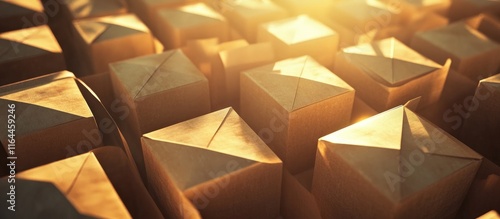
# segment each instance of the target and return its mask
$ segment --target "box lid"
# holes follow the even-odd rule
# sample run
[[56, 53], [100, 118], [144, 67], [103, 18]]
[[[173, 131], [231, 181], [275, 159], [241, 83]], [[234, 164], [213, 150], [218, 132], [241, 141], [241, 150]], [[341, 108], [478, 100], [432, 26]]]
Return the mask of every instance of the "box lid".
[[17, 178], [21, 179], [46, 182], [51, 182], [64, 194], [72, 204], [80, 213], [91, 216], [101, 218], [131, 218], [128, 211], [119, 197], [94, 154], [90, 152], [31, 169], [17, 174]]
[[65, 4], [69, 9], [73, 19], [79, 19], [91, 17], [104, 16], [112, 14], [119, 14], [127, 12], [126, 3], [124, 0], [65, 0], [60, 4]]
[[314, 103], [348, 92], [352, 92], [355, 90], [340, 78], [326, 68], [322, 66], [309, 56], [303, 56], [301, 57], [288, 59], [246, 71], [243, 73], [252, 80], [266, 92], [286, 110], [291, 112]]
[[306, 15], [302, 15], [294, 17], [267, 23], [263, 24], [263, 28], [286, 44], [291, 45], [315, 39], [317, 39], [335, 35], [337, 34], [335, 31], [323, 24], [313, 19]]
[[[22, 135], [38, 131], [47, 128], [84, 118], [93, 118], [92, 113], [80, 91], [73, 77], [69, 75], [59, 74], [54, 74], [21, 82], [11, 85], [0, 87], [0, 103], [6, 105], [11, 103], [15, 103], [16, 127], [23, 127], [16, 130], [16, 135]], [[6, 133], [7, 126], [0, 127], [1, 133]], [[7, 124], [7, 116], [0, 118], [0, 120]], [[1, 135], [0, 139], [6, 138]]]
[[11, 32], [0, 33], [0, 62], [4, 62], [13, 60], [17, 59], [21, 59], [25, 57], [29, 57], [47, 53], [62, 53], [61, 48], [49, 27], [45, 25], [34, 27], [19, 30], [9, 31]]
[[343, 49], [342, 52], [346, 59], [361, 69], [367, 74], [379, 82], [389, 86], [398, 86], [418, 77], [434, 71], [442, 67], [442, 66], [416, 52], [395, 38], [389, 38], [371, 43], [363, 44]]
[[[142, 138], [145, 145], [167, 171], [181, 191], [221, 176], [214, 176], [221, 171], [228, 174], [235, 172], [240, 169], [258, 163], [277, 164], [282, 162], [261, 139], [253, 131], [232, 108], [227, 108], [146, 134]], [[228, 168], [229, 165], [239, 168]]]
[[159, 15], [169, 22], [172, 25], [179, 28], [187, 28], [207, 23], [218, 22], [225, 22], [226, 20], [223, 16], [210, 7], [203, 3], [194, 3], [196, 4], [191, 4], [172, 9], [168, 8], [158, 11]]
[[148, 33], [150, 32], [147, 26], [140, 21], [135, 15], [131, 14], [126, 14], [124, 15], [109, 16], [103, 17], [86, 19], [74, 21], [74, 25], [80, 35], [88, 45], [89, 44], [95, 43], [112, 39], [119, 37], [141, 33]]
[[[465, 167], [481, 161], [482, 157], [471, 149], [453, 137], [403, 106], [399, 106], [323, 137], [319, 140], [324, 143], [325, 148], [320, 148], [320, 153], [335, 153], [354, 168], [353, 169], [369, 181], [393, 202], [397, 202]], [[412, 173], [408, 168], [409, 164], [413, 169]], [[408, 160], [413, 160], [414, 164], [410, 164]]]
[[444, 27], [423, 32], [421, 32], [415, 34], [436, 46], [450, 53], [455, 56], [462, 58], [472, 57], [489, 51], [500, 49], [500, 44], [493, 41], [478, 31], [470, 27], [463, 21], [451, 24]]
[[133, 99], [139, 99], [149, 95], [189, 84], [207, 80], [204, 76], [184, 54], [182, 51], [177, 49], [158, 54], [138, 57], [110, 64], [110, 68], [127, 90]]
[[[3, 0], [5, 1], [0, 1], [0, 16], [3, 17], [15, 16], [24, 15], [28, 15], [33, 14], [37, 12], [43, 12], [44, 10], [42, 3], [38, 0]], [[28, 18], [31, 19], [31, 17]]]

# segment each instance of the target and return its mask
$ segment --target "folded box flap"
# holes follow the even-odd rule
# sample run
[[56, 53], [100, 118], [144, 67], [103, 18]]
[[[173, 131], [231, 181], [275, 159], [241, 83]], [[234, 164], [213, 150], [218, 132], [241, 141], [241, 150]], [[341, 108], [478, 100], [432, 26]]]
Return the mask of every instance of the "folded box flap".
[[394, 38], [389, 38], [377, 42], [350, 47], [343, 50], [343, 53], [347, 60], [356, 65], [369, 75], [380, 83], [389, 86], [398, 86], [407, 82], [413, 79], [434, 71], [442, 67], [438, 64], [423, 56], [413, 50]]
[[[45, 25], [40, 26], [16, 30], [0, 34], [0, 39], [11, 41], [10, 45], [5, 49], [16, 50], [16, 51], [20, 48], [16, 48], [22, 44], [42, 50], [54, 53], [63, 53], [61, 48], [49, 27]], [[0, 56], [1, 54], [6, 52], [0, 52]], [[2, 47], [2, 51], [4, 50]]]
[[353, 90], [350, 86], [337, 76], [324, 67], [319, 64], [312, 58], [308, 56], [303, 56], [296, 58], [288, 59], [246, 71], [245, 72], [252, 80], [268, 93], [276, 101], [288, 111], [291, 112], [309, 105]]
[[80, 155], [31, 169], [17, 174], [18, 178], [30, 180], [44, 181], [53, 183], [66, 196], [79, 212], [88, 215], [101, 218], [131, 218], [128, 212], [105, 173], [94, 154], [92, 152]]
[[176, 27], [181, 27], [179, 28], [187, 27], [185, 28], [196, 26], [204, 23], [219, 22], [225, 22], [226, 20], [223, 16], [205, 4], [203, 3], [197, 3], [191, 4], [173, 9], [160, 10], [159, 14], [171, 24]]
[[24, 15], [30, 13], [43, 12], [44, 8], [41, 2], [40, 1], [32, 0], [5, 0], [0, 2], [0, 14], [2, 14], [2, 16], [9, 15]]
[[301, 15], [296, 17], [283, 20], [275, 21], [265, 24], [264, 23], [264, 28], [283, 42], [289, 45], [295, 44], [311, 40], [335, 35], [336, 33], [330, 28], [315, 20], [306, 15]]
[[451, 24], [444, 27], [424, 32], [416, 33], [420, 36], [431, 42], [436, 46], [448, 51], [452, 52], [453, 55], [464, 58], [474, 56], [486, 52], [500, 49], [500, 44], [496, 43], [480, 32], [470, 27], [462, 21]]
[[139, 33], [149, 33], [149, 29], [134, 15], [130, 14], [125, 15], [109, 16], [97, 18], [86, 19], [82, 20], [78, 20], [74, 22], [75, 27], [79, 32], [82, 37], [87, 44], [90, 44], [116, 38]]
[[[24, 128], [16, 130], [16, 134], [21, 135], [73, 121], [84, 118], [93, 118], [92, 113], [76, 84], [73, 78], [65, 78], [37, 86], [21, 89], [0, 94], [0, 102], [6, 105], [12, 103], [16, 104], [16, 126]], [[0, 118], [7, 125], [7, 118]], [[0, 127], [0, 130], [6, 131], [6, 127]], [[18, 84], [20, 87], [22, 84]]]
[[204, 76], [180, 50], [172, 50], [163, 53], [135, 58], [111, 64], [111, 67], [114, 71], [122, 83], [135, 100], [155, 93], [197, 82], [207, 80]]
[[152, 132], [144, 135], [144, 137], [152, 140], [172, 143], [194, 147], [201, 148], [205, 150], [209, 150], [258, 162], [267, 163], [281, 163], [279, 159], [268, 147], [239, 116], [232, 108], [227, 108], [183, 122]]

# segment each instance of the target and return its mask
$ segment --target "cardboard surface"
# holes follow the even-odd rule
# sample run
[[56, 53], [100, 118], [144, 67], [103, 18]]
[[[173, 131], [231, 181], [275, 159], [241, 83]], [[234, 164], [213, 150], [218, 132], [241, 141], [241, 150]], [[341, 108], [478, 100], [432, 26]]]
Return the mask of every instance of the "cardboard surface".
[[312, 192], [318, 203], [323, 218], [340, 217], [381, 217], [414, 218], [428, 217], [437, 218], [454, 218], [481, 163], [481, 156], [459, 141], [418, 116], [403, 105], [384, 112], [321, 138], [318, 144], [318, 150], [312, 188]]
[[403, 104], [412, 99], [421, 96], [422, 100], [420, 106], [421, 107], [434, 103], [439, 99], [448, 73], [449, 64], [444, 66], [438, 64], [416, 52], [399, 41], [393, 38], [389, 38], [377, 42], [350, 47], [344, 49], [338, 53], [337, 62], [334, 71], [336, 73], [354, 87], [358, 91], [359, 97], [377, 111], [383, 111], [396, 106]]
[[317, 140], [320, 136], [343, 127], [349, 123], [354, 97], [354, 89], [337, 76], [308, 56], [297, 57], [245, 71], [241, 78], [241, 87], [240, 106], [242, 116], [249, 124], [283, 161], [292, 174], [311, 167], [313, 163]]
[[101, 218], [131, 218], [131, 217], [109, 180], [99, 162], [93, 153], [88, 153], [69, 158], [42, 166], [27, 170], [17, 174], [16, 178], [26, 180], [48, 182], [53, 183], [58, 190], [66, 196], [69, 201], [80, 213], [94, 217]]
[[284, 19], [263, 24], [258, 31], [257, 42], [271, 42], [274, 46], [276, 58], [279, 60], [289, 58], [306, 55], [311, 56], [324, 66], [329, 67], [333, 65], [335, 57], [334, 55], [337, 50], [339, 42], [339, 35], [333, 30], [325, 25], [306, 15], [301, 15], [295, 17]]
[[[110, 16], [80, 20], [75, 21], [73, 24], [77, 32], [77, 36], [76, 41], [79, 52], [73, 54], [80, 59], [80, 63], [83, 74], [95, 74], [108, 72], [108, 65], [110, 63], [132, 58], [156, 53], [156, 49], [154, 43], [154, 39], [148, 28], [134, 15], [130, 14], [124, 14], [126, 15]], [[125, 48], [121, 45], [127, 45]]]
[[[73, 155], [86, 152], [91, 149], [102, 145], [91, 145], [87, 137], [92, 130], [96, 130], [97, 126], [91, 111], [85, 101], [72, 75], [62, 72], [62, 74], [56, 74], [6, 86], [0, 88], [0, 103], [4, 105], [15, 104], [15, 124], [16, 146], [14, 156], [21, 158], [17, 163], [17, 170], [23, 170], [58, 160], [65, 158], [68, 154]], [[7, 125], [0, 129], [2, 135], [1, 140], [5, 151], [8, 152], [7, 131]], [[0, 120], [8, 125], [7, 116], [7, 111], [4, 111]]]
[[0, 79], [0, 85], [8, 84], [54, 72], [66, 70], [66, 65], [61, 48], [48, 26], [44, 25], [42, 26], [34, 27], [2, 33], [0, 33], [0, 67], [2, 71]]
[[[245, 217], [274, 218], [279, 215], [279, 209], [281, 185], [282, 162], [236, 113], [231, 107], [158, 130], [144, 135], [142, 141], [149, 182], [153, 182], [152, 186], [160, 197], [166, 196], [169, 192], [161, 182], [171, 181], [175, 188], [183, 192], [197, 207], [204, 218], [234, 218]], [[167, 198], [161, 198], [160, 206], [167, 206], [171, 204]], [[232, 205], [231, 210], [226, 209], [228, 205]]]

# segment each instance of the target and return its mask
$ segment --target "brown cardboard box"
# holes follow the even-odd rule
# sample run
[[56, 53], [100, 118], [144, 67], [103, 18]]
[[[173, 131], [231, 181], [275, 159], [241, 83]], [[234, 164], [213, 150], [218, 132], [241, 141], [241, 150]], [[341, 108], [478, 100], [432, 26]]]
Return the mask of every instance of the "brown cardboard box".
[[376, 110], [380, 112], [405, 103], [411, 99], [422, 96], [421, 107], [435, 102], [439, 99], [448, 73], [449, 66], [441, 66], [421, 55], [394, 38], [389, 38], [368, 44], [363, 44], [343, 49], [337, 56], [337, 61], [334, 72], [356, 89], [359, 97]]
[[[145, 133], [189, 119], [210, 112], [210, 105], [208, 81], [203, 75], [180, 50], [172, 50], [159, 54], [139, 57], [110, 64], [111, 80], [116, 98], [121, 98], [125, 104], [130, 113], [126, 116], [122, 118], [126, 123], [127, 128], [131, 129], [130, 134], [139, 141], [140, 136]], [[143, 158], [140, 144], [135, 147], [131, 146], [132, 153], [140, 170]]]
[[66, 65], [61, 48], [47, 25], [18, 30], [13, 31], [0, 34], [0, 68], [2, 71], [0, 78], [0, 85], [4, 85], [58, 71], [62, 71], [66, 69]]
[[463, 22], [456, 22], [447, 26], [440, 28], [418, 33], [414, 36], [411, 43], [411, 47], [425, 56], [441, 64], [448, 59], [452, 60], [451, 68], [455, 70], [460, 74], [464, 75], [474, 80], [479, 80], [496, 73], [500, 65], [499, 59], [500, 55], [500, 44], [493, 41], [478, 31], [468, 26]]
[[95, 18], [105, 16], [125, 14], [128, 10], [127, 7], [126, 0], [61, 0], [56, 1], [61, 2], [60, 5], [62, 9], [67, 11], [67, 13], [70, 17], [64, 19], [73, 20], [88, 18]]
[[462, 130], [461, 136], [461, 140], [472, 148], [498, 165], [500, 165], [500, 137], [498, 131], [500, 128], [500, 115], [497, 113], [500, 112], [500, 74], [498, 74], [480, 81], [474, 96], [470, 96], [466, 97], [460, 106], [465, 113], [463, 118], [457, 115], [452, 118], [454, 120], [465, 120]]
[[481, 156], [448, 134], [404, 107], [400, 106], [387, 111], [323, 137], [319, 141], [312, 187], [312, 192], [318, 204], [323, 218], [454, 218], [481, 163]]
[[9, 0], [7, 1], [0, 1], [0, 33], [3, 32], [14, 30], [46, 24], [42, 21], [47, 19], [47, 15], [44, 14], [44, 8], [42, 4], [39, 0]]
[[306, 15], [302, 15], [294, 17], [271, 22], [261, 25], [258, 33], [257, 42], [271, 42], [274, 47], [277, 60], [307, 55], [311, 56], [324, 66], [329, 67], [333, 65], [335, 57], [339, 42], [339, 36], [335, 31]]
[[328, 8], [328, 14], [324, 18], [320, 19], [339, 34], [340, 38], [340, 47], [352, 46], [361, 43], [368, 43], [382, 38], [383, 35], [402, 22], [400, 8], [396, 7], [392, 4], [388, 4], [381, 1], [365, 0], [351, 0], [349, 1], [342, 1], [336, 2], [333, 6]]
[[241, 47], [240, 47], [219, 52], [212, 66], [212, 71], [214, 74], [220, 74], [224, 75], [225, 86], [225, 95], [229, 104], [234, 108], [239, 109], [240, 83], [240, 75], [242, 71], [268, 64], [275, 61], [274, 51], [271, 43], [259, 43]]
[[79, 50], [76, 57], [82, 59], [82, 68], [85, 74], [103, 73], [108, 71], [108, 64], [114, 62], [145, 55], [154, 54], [155, 50], [154, 39], [148, 28], [134, 15], [131, 14], [112, 16], [80, 20], [75, 21], [74, 25], [78, 33], [76, 41]]
[[209, 38], [217, 38], [222, 42], [228, 40], [230, 28], [224, 17], [213, 9], [203, 3], [196, 3], [174, 8], [167, 8], [156, 11], [153, 29], [157, 30], [157, 38], [164, 44], [167, 49], [179, 48], [185, 45], [187, 40]]
[[244, 1], [228, 1], [227, 6], [218, 8], [221, 14], [225, 16], [230, 24], [238, 31], [242, 34], [242, 36], [252, 43], [256, 42], [258, 26], [262, 24], [268, 22], [276, 20], [280, 20], [286, 18], [288, 14], [288, 12], [271, 1], [269, 0], [248, 0]]
[[221, 68], [222, 63], [218, 57], [219, 53], [228, 50], [235, 50], [239, 48], [248, 47], [249, 45], [247, 41], [242, 39], [220, 43], [217, 38], [208, 38], [210, 39], [194, 40], [188, 41], [186, 46], [182, 48], [186, 55], [208, 79], [210, 90], [211, 110], [213, 111], [228, 107], [226, 95], [225, 82], [225, 77], [224, 72]]
[[[94, 153], [91, 152], [58, 161], [21, 172], [16, 175], [16, 180], [18, 179], [52, 183], [69, 201], [80, 214], [98, 218], [131, 218], [131, 216], [110, 182]], [[24, 187], [16, 186], [18, 190], [31, 189]], [[40, 200], [41, 204], [49, 200]], [[36, 210], [34, 209], [24, 209], [28, 211]], [[20, 202], [26, 201], [17, 199]]]
[[142, 142], [148, 178], [153, 193], [161, 200], [159, 204], [160, 208], [173, 204], [169, 197], [173, 190], [181, 190], [198, 209], [203, 218], [276, 218], [279, 214], [282, 168], [282, 162], [236, 113], [231, 107], [202, 116], [143, 135]]
[[[69, 155], [76, 155], [75, 150], [79, 153], [84, 153], [95, 147], [101, 146], [98, 141], [94, 146], [89, 140], [93, 130], [98, 130], [95, 120], [78, 87], [72, 74], [68, 72], [61, 72], [42, 77], [5, 86], [0, 87], [0, 104], [6, 107], [10, 104], [15, 104], [14, 110], [8, 113], [7, 108], [1, 113], [0, 121], [4, 124], [14, 124], [15, 142], [8, 138], [9, 131], [7, 125], [0, 127], [0, 139], [5, 150], [11, 157], [18, 157], [15, 170], [20, 171], [65, 158]], [[15, 121], [8, 122], [8, 114], [10, 119]], [[8, 153], [12, 150], [15, 154]]]
[[319, 137], [348, 125], [350, 120], [354, 97], [354, 89], [330, 71], [308, 56], [289, 59], [242, 72], [241, 80], [240, 105], [242, 116], [252, 128], [271, 148], [284, 162], [289, 171], [294, 174], [313, 167], [317, 141]]
[[451, 5], [449, 11], [448, 15], [451, 21], [456, 21], [464, 18], [471, 17], [478, 14], [485, 12], [500, 13], [500, 2], [496, 1], [484, 0], [453, 0]]

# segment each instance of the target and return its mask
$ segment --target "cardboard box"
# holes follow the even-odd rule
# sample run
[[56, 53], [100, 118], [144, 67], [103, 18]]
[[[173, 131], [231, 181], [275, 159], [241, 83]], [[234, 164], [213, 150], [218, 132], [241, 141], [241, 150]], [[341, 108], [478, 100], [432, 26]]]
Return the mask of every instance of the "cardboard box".
[[353, 86], [360, 98], [374, 109], [380, 112], [405, 103], [411, 99], [422, 96], [421, 107], [425, 106], [435, 102], [439, 99], [448, 73], [449, 66], [442, 66], [432, 61], [421, 55], [394, 38], [390, 38], [368, 44], [363, 44], [343, 49], [342, 51], [337, 54], [337, 62], [333, 71], [348, 83]]
[[307, 55], [302, 57], [284, 60], [268, 65], [244, 71], [241, 77], [240, 107], [242, 116], [254, 130], [284, 162], [289, 171], [294, 174], [313, 167], [317, 141], [319, 137], [348, 125], [350, 120], [354, 97], [354, 89], [337, 76]]
[[450, 7], [448, 15], [451, 21], [455, 21], [469, 17], [471, 17], [484, 12], [499, 13], [500, 11], [500, 2], [496, 1], [482, 0], [453, 0]]
[[[392, 4], [388, 4], [381, 1], [365, 0], [352, 0], [350, 1], [341, 1], [337, 2], [328, 8], [327, 16], [326, 16], [320, 20], [333, 29], [339, 34], [340, 40], [340, 47], [352, 46], [361, 43], [368, 43], [379, 39], [383, 39], [383, 37], [387, 31], [402, 22], [400, 8], [396, 7]], [[353, 13], [353, 9], [356, 9], [355, 13]]]
[[306, 15], [302, 15], [294, 17], [267, 23], [260, 26], [257, 39], [258, 42], [271, 42], [274, 47], [276, 57], [278, 60], [306, 55], [311, 56], [323, 65], [329, 67], [333, 65], [335, 57], [334, 53], [337, 51], [339, 40], [339, 36], [335, 31]]
[[[94, 18], [113, 15], [120, 15], [128, 12], [126, 0], [66, 0], [57, 2], [64, 2], [60, 4], [62, 10], [66, 10], [70, 17], [66, 17], [66, 19], [71, 20], [75, 20], [89, 18]], [[45, 0], [43, 1], [49, 1]]]
[[208, 79], [210, 90], [211, 110], [213, 111], [225, 108], [229, 106], [227, 102], [226, 91], [225, 76], [220, 59], [218, 57], [220, 52], [242, 48], [250, 46], [247, 41], [242, 39], [220, 43], [217, 38], [208, 38], [210, 39], [192, 40], [188, 41], [186, 46], [181, 49], [186, 55]]
[[500, 117], [498, 113], [500, 110], [500, 74], [498, 74], [480, 81], [475, 93], [474, 97], [469, 96], [460, 104], [460, 108], [465, 112], [464, 117], [457, 115], [450, 117], [452, 121], [464, 122], [461, 134], [461, 140], [472, 148], [498, 165], [500, 165], [500, 137], [497, 132], [500, 128]]
[[226, 17], [228, 21], [236, 30], [240, 32], [245, 39], [252, 43], [256, 42], [257, 38], [257, 33], [259, 25], [269, 22], [286, 18], [289, 12], [269, 0], [248, 0], [246, 1], [228, 1], [227, 5], [222, 5], [219, 9], [220, 13]]
[[312, 192], [316, 199], [323, 218], [454, 218], [470, 186], [481, 163], [481, 156], [448, 134], [406, 108], [401, 106], [387, 111], [323, 137], [319, 141], [312, 187]]
[[44, 14], [44, 8], [42, 4], [39, 0], [10, 0], [8, 1], [0, 1], [0, 33], [25, 28], [46, 24], [47, 23], [40, 22], [38, 19], [42, 20], [47, 19], [47, 15]]
[[0, 48], [2, 48], [0, 54], [0, 68], [2, 71], [0, 79], [0, 85], [4, 85], [54, 72], [66, 70], [66, 65], [61, 48], [48, 26], [44, 25], [40, 26], [7, 32], [0, 34]]
[[496, 73], [500, 65], [499, 59], [500, 55], [500, 44], [493, 41], [478, 31], [468, 26], [463, 22], [456, 22], [445, 27], [417, 33], [414, 36], [411, 43], [411, 47], [425, 56], [441, 64], [448, 59], [452, 59], [451, 68], [459, 73], [477, 81]]
[[[132, 218], [125, 206], [116, 192], [99, 162], [94, 153], [90, 152], [27, 170], [16, 174], [16, 181], [19, 179], [34, 182], [43, 182], [52, 183], [67, 199], [76, 210], [81, 214], [88, 216], [99, 218]], [[37, 188], [23, 187], [15, 185], [18, 190], [38, 189]], [[31, 199], [19, 199], [15, 201], [23, 202]], [[39, 200], [38, 202], [42, 204], [48, 200]], [[43, 187], [48, 188], [47, 183]], [[30, 211], [36, 209], [25, 209]], [[42, 214], [46, 218], [46, 214]], [[43, 188], [38, 187], [43, 191]], [[63, 206], [67, 208], [70, 206]]]
[[[129, 114], [120, 118], [125, 122], [128, 129], [131, 129], [130, 133], [138, 142], [141, 135], [166, 126], [172, 125], [210, 112], [210, 102], [208, 81], [203, 75], [180, 50], [172, 50], [159, 54], [139, 57], [110, 64], [110, 68], [111, 80], [116, 98], [120, 98], [125, 104], [125, 108], [129, 109]], [[135, 148], [131, 148], [132, 153], [140, 169], [143, 160], [142, 151], [139, 144]]]
[[[18, 83], [0, 87], [0, 105], [7, 107], [10, 103], [15, 105], [11, 111], [4, 110], [1, 114], [0, 122], [4, 124], [14, 124], [15, 142], [8, 139], [9, 130], [7, 125], [0, 127], [0, 139], [5, 150], [10, 156], [19, 158], [16, 162], [16, 170], [20, 171], [65, 158], [69, 155], [84, 153], [96, 147], [101, 146], [99, 142], [91, 142], [92, 130], [98, 130], [95, 120], [76, 83], [73, 75], [68, 72], [61, 72]], [[9, 122], [8, 118], [15, 120]], [[12, 148], [13, 154], [9, 153]]]
[[227, 108], [146, 134], [141, 138], [142, 142], [148, 178], [153, 194], [158, 195], [160, 209], [173, 204], [169, 197], [172, 191], [179, 190], [197, 207], [203, 218], [275, 218], [279, 216], [282, 170], [282, 162], [236, 113], [232, 108]]
[[158, 39], [164, 44], [167, 49], [179, 48], [185, 45], [188, 40], [208, 38], [218, 38], [220, 42], [227, 41], [229, 38], [229, 34], [230, 28], [225, 18], [213, 9], [203, 3], [196, 3], [179, 7], [162, 9], [157, 11], [155, 16], [154, 25]]
[[271, 63], [275, 61], [274, 51], [271, 43], [258, 43], [242, 47], [240, 47], [219, 52], [214, 61], [212, 67], [212, 71], [214, 74], [221, 74], [224, 76], [225, 86], [225, 97], [227, 97], [227, 104], [230, 104], [234, 108], [238, 110], [239, 108], [240, 84], [240, 75], [242, 71], [250, 69]]
[[103, 73], [108, 71], [108, 64], [114, 62], [145, 55], [154, 54], [155, 50], [154, 39], [148, 28], [134, 15], [128, 13], [127, 15], [109, 16], [75, 21], [74, 25], [78, 33], [76, 41], [78, 47], [78, 51], [76, 57], [80, 58], [82, 63], [81, 67], [84, 74], [88, 74]]

